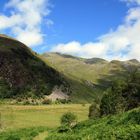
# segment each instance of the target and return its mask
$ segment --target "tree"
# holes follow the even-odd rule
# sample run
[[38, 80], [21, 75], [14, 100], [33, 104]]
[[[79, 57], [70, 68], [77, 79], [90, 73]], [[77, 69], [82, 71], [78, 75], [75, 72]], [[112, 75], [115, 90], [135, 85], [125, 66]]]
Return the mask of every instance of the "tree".
[[61, 123], [62, 125], [70, 127], [70, 128], [76, 125], [77, 121], [77, 116], [74, 114], [70, 112], [68, 112], [64, 114], [63, 115], [61, 118]]
[[125, 110], [129, 110], [139, 106], [140, 104], [140, 71], [139, 67], [135, 66], [129, 66], [128, 68], [127, 66], [126, 73], [126, 79], [125, 81], [127, 85], [127, 87], [123, 93], [122, 94], [122, 95], [125, 99], [127, 102], [127, 109]]
[[106, 115], [119, 113], [125, 111], [126, 107], [126, 103], [125, 99], [122, 95], [122, 94], [124, 91], [126, 87], [126, 85], [124, 81], [118, 80], [116, 82], [115, 80], [112, 84], [111, 88], [107, 89], [107, 91], [105, 92], [103, 97], [101, 101], [100, 107], [101, 115]]

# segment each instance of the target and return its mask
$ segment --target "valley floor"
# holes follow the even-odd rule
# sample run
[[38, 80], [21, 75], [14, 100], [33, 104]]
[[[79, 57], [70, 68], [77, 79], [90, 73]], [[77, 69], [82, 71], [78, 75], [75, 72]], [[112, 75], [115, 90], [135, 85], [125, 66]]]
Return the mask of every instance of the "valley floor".
[[[88, 111], [89, 105], [75, 104], [66, 104], [64, 105], [58, 105], [36, 106], [2, 105], [0, 107], [0, 140], [138, 140], [140, 136], [140, 107], [120, 114], [95, 119], [88, 120]], [[60, 125], [60, 118], [64, 113], [69, 111], [75, 113], [78, 117], [78, 121], [83, 121], [77, 124], [71, 131], [67, 131], [62, 133], [59, 132], [57, 127]]]
[[75, 113], [78, 117], [78, 121], [82, 121], [87, 119], [88, 117], [88, 112], [89, 104], [84, 105], [80, 104], [65, 104], [63, 105], [44, 105], [40, 106], [20, 105], [0, 105], [0, 123], [1, 131], [13, 130], [21, 128], [38, 127], [42, 126], [45, 127], [54, 128], [59, 126], [60, 124], [60, 117], [66, 112], [70, 112], [68, 111]]

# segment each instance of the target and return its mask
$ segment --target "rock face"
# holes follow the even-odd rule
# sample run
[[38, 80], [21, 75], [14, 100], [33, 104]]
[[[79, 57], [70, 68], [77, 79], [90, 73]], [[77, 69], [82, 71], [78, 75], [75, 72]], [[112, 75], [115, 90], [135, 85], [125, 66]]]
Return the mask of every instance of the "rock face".
[[[22, 43], [16, 40], [3, 35], [0, 35], [0, 83], [4, 83], [5, 84], [0, 84], [0, 88], [2, 93], [0, 93], [0, 97], [6, 97], [19, 96], [19, 95], [26, 96], [28, 93], [30, 97], [31, 96], [35, 95], [36, 96], [40, 96], [46, 94], [50, 94], [52, 90], [55, 85], [66, 85], [66, 83], [62, 75], [58, 72], [44, 63], [40, 58], [25, 45]], [[6, 91], [10, 91], [9, 95], [5, 95], [5, 91], [7, 93]]]
[[54, 88], [53, 92], [47, 97], [49, 99], [53, 101], [55, 101], [59, 99], [66, 100], [70, 99], [69, 98], [69, 96], [60, 89], [62, 88], [56, 88], [58, 87]]

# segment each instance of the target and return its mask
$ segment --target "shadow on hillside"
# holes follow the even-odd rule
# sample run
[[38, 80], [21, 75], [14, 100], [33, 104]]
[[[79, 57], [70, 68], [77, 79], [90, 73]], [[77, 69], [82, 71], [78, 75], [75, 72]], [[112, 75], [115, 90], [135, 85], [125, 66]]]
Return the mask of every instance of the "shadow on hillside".
[[111, 87], [112, 81], [122, 78], [124, 78], [125, 74], [124, 71], [118, 70], [111, 70], [109, 74], [107, 75], [103, 75], [99, 76], [102, 77], [98, 79], [98, 82], [101, 87], [105, 89], [109, 87], [110, 85]]

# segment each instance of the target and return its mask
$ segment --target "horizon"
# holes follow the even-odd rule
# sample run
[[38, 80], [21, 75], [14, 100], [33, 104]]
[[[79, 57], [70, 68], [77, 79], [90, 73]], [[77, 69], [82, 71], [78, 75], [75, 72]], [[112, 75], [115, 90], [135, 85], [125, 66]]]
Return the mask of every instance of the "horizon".
[[140, 62], [138, 59], [132, 58], [133, 59], [120, 60], [116, 59], [108, 60], [101, 57], [96, 57], [86, 58], [78, 56], [77, 56], [70, 54], [63, 53], [59, 52], [48, 52], [50, 51], [42, 53], [42, 55], [45, 54], [56, 54], [63, 55], [67, 55], [78, 58], [85, 59], [95, 59], [93, 58], [97, 59], [95, 58], [100, 59], [102, 59], [108, 62], [117, 61], [123, 62], [128, 61], [130, 61], [133, 60], [131, 61], [135, 60], [139, 62]]
[[140, 43], [139, 35], [140, 27], [140, 0], [110, 0], [106, 1], [100, 0], [99, 1], [85, 0], [82, 1], [78, 0], [76, 2], [73, 0], [69, 1], [61, 0], [33, 0], [4, 0], [0, 2], [0, 34], [5, 34], [14, 38], [15, 38], [25, 44], [29, 47], [36, 52], [41, 54], [47, 52], [58, 52], [62, 54], [66, 54], [79, 57], [86, 58], [102, 58], [109, 61], [114, 60], [119, 60], [123, 61], [132, 59], [136, 59], [140, 61], [139, 45]]

